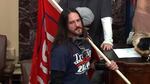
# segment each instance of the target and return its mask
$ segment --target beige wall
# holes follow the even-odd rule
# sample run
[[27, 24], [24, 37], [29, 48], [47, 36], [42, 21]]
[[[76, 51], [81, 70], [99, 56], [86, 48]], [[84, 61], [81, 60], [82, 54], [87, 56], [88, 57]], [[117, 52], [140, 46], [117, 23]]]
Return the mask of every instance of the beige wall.
[[18, 26], [19, 22], [18, 24], [18, 0], [0, 0], [0, 34], [3, 34], [7, 35], [8, 42], [7, 45], [8, 45], [7, 50], [7, 54], [9, 58], [11, 58], [18, 57], [19, 55], [18, 51], [19, 47], [19, 41], [18, 37], [19, 33], [18, 28], [19, 30]]

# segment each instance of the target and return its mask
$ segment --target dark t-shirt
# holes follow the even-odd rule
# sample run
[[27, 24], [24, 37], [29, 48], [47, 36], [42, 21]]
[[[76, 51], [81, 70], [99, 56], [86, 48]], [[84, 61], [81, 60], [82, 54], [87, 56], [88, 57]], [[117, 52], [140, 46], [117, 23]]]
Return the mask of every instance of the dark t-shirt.
[[103, 31], [101, 22], [101, 18], [106, 17], [111, 17], [112, 13], [111, 9], [112, 11], [111, 2], [113, 0], [60, 0], [59, 5], [60, 3], [60, 5], [63, 9], [70, 8], [83, 7], [87, 7], [91, 9], [95, 16], [94, 21], [90, 26], [90, 30], [88, 31], [90, 35], [93, 40], [94, 43], [99, 46], [103, 41], [104, 39], [103, 35]]
[[[91, 57], [91, 50], [89, 45], [85, 44], [84, 45], [85, 49], [82, 51], [75, 45], [74, 44], [70, 42], [69, 44], [66, 44], [55, 46], [52, 51], [51, 62], [51, 70], [59, 71], [63, 71], [64, 72], [64, 76], [62, 82], [63, 80], [63, 84], [90, 84], [90, 82], [87, 76], [87, 70], [89, 69], [89, 65], [90, 65], [89, 61]], [[82, 54], [83, 51], [85, 55]]]

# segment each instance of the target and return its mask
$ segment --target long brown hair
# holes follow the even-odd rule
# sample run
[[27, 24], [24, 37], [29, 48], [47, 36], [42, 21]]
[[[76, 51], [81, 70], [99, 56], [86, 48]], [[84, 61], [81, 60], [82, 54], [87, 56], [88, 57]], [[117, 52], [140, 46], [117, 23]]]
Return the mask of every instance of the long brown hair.
[[[74, 12], [78, 14], [81, 19], [83, 18], [80, 16], [80, 15], [76, 9], [66, 9], [65, 11], [64, 9], [60, 16], [58, 24], [59, 28], [57, 34], [53, 43], [53, 46], [60, 44], [62, 44], [66, 42], [67, 42], [68, 38], [68, 25], [67, 27], [68, 21], [68, 15], [72, 12]], [[83, 23], [83, 21], [81, 20], [82, 25], [84, 26]], [[83, 34], [85, 30], [83, 27]]]

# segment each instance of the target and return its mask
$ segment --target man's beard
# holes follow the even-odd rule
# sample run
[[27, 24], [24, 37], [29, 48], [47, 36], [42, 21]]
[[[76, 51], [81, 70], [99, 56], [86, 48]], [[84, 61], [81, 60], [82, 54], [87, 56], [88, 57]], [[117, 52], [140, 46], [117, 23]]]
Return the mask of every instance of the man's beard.
[[69, 31], [71, 37], [73, 37], [76, 36], [74, 37], [79, 36], [83, 34], [83, 28], [81, 27], [76, 28], [74, 31]]

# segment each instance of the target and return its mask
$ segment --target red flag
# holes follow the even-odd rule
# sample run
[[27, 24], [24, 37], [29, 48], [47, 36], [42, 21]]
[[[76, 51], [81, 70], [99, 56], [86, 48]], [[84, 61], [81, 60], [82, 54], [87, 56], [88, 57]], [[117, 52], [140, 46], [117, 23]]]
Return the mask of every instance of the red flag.
[[50, 67], [51, 69], [50, 60], [50, 52], [52, 43], [54, 39], [54, 37], [58, 28], [57, 23], [58, 20], [60, 15], [60, 11], [57, 10], [52, 3], [52, 0], [38, 0], [38, 16], [37, 29], [35, 42], [33, 54], [32, 59], [32, 64], [29, 82], [29, 84], [48, 84], [50, 81]]

